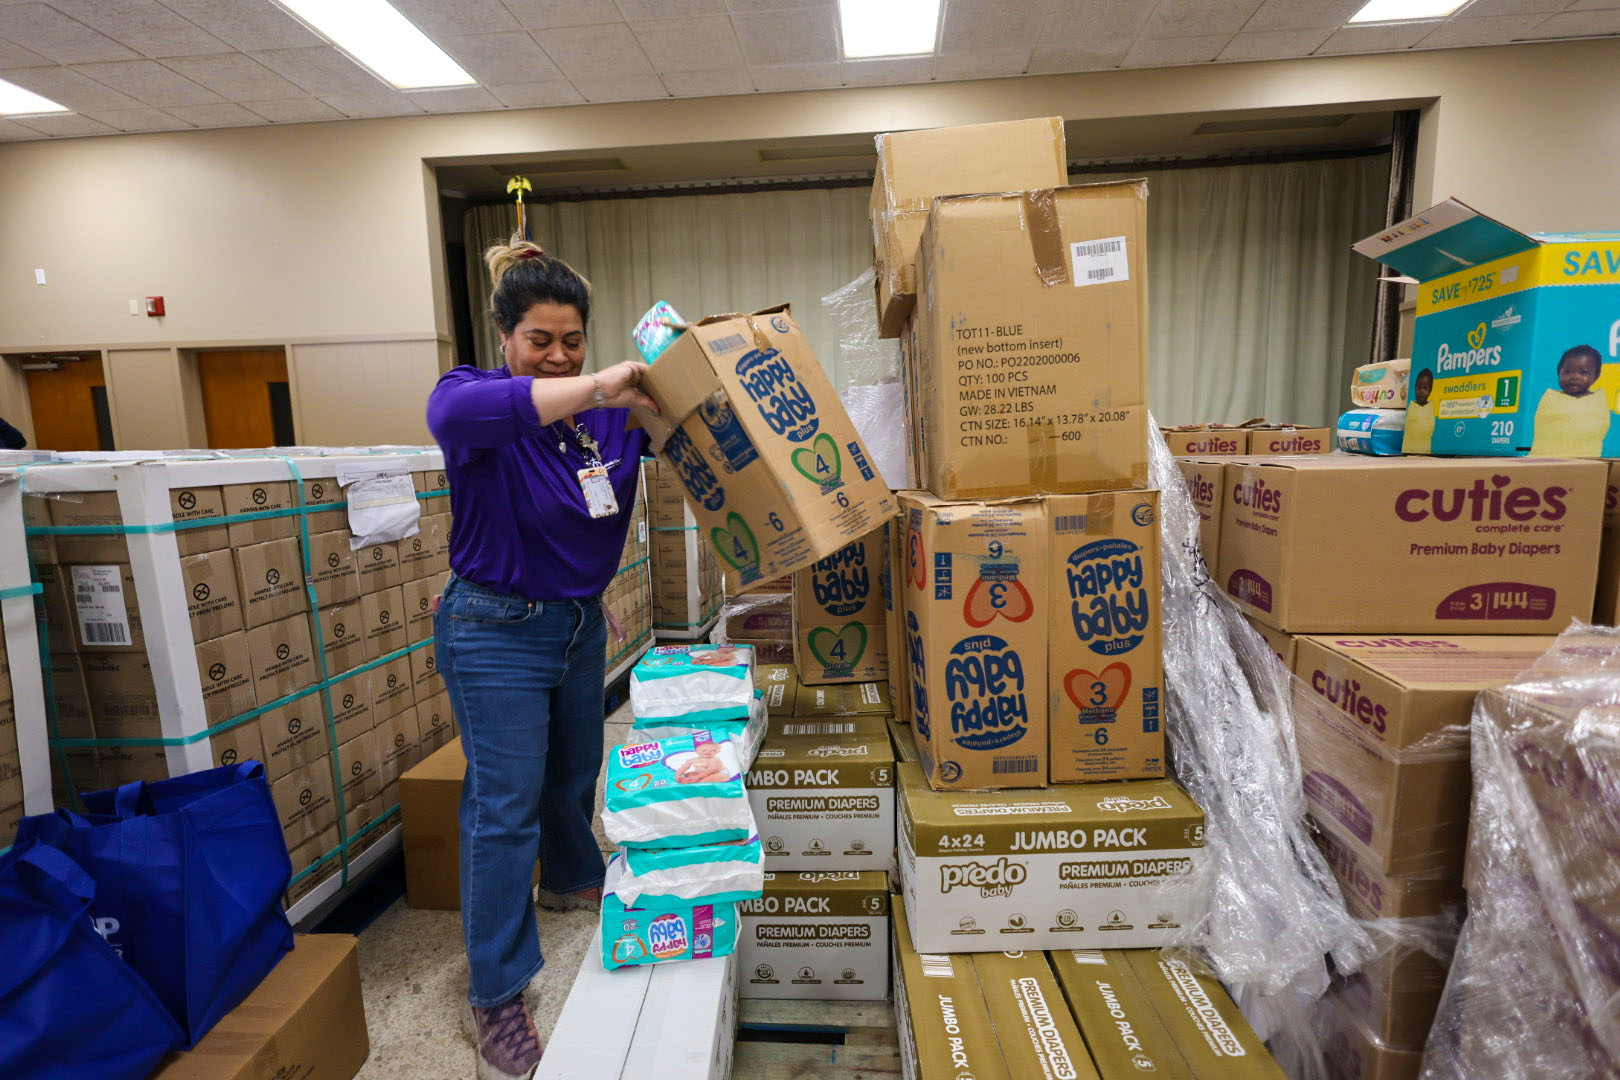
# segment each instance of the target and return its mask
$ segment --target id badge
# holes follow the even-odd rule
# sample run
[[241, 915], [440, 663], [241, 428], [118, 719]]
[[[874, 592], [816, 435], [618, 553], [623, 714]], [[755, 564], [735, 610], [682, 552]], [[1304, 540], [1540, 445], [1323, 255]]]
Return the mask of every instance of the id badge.
[[593, 518], [601, 518], [617, 515], [619, 509], [606, 467], [598, 465], [579, 470], [578, 476], [588, 509]]

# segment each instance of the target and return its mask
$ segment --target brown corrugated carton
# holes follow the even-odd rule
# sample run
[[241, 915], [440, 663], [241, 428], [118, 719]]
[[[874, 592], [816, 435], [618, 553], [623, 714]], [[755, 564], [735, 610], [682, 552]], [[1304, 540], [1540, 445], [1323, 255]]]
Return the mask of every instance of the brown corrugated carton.
[[1298, 640], [1294, 635], [1269, 627], [1250, 616], [1245, 616], [1246, 621], [1260, 636], [1272, 651], [1291, 672], [1294, 668]]
[[888, 524], [888, 554], [882, 575], [886, 639], [889, 657], [887, 686], [897, 719], [904, 723], [909, 723], [910, 682], [909, 675], [910, 668], [906, 645], [903, 570], [906, 564], [906, 532], [904, 515], [898, 515]]
[[[33, 520], [28, 524], [48, 524], [60, 526], [101, 526], [122, 524], [122, 517], [117, 494], [111, 491], [68, 494], [38, 501], [48, 504], [48, 520]], [[55, 558], [49, 561], [64, 563], [127, 563], [129, 559], [127, 542], [123, 533], [66, 535], [43, 538], [53, 540]], [[221, 489], [215, 487], [173, 488], [170, 493], [170, 512], [176, 523], [223, 516], [225, 511]], [[226, 525], [177, 529], [175, 535], [179, 553], [183, 556], [224, 549], [231, 545]], [[25, 506], [37, 500], [25, 500]]]
[[421, 735], [422, 753], [424, 757], [430, 752], [443, 746], [455, 737], [457, 729], [448, 693], [444, 693], [417, 707], [418, 724]]
[[1221, 580], [1218, 560], [1220, 531], [1224, 506], [1223, 463], [1200, 458], [1179, 458], [1176, 463], [1186, 483], [1187, 490], [1200, 519], [1200, 551], [1211, 577], [1217, 581]]
[[[145, 652], [146, 644], [134, 577], [129, 564], [72, 565], [63, 569], [72, 588], [73, 636], [86, 650]], [[193, 640], [204, 641], [243, 629], [243, 613], [231, 552], [206, 552], [179, 559]]]
[[459, 741], [454, 741], [435, 752], [424, 751], [423, 760], [402, 774], [399, 783], [407, 901], [413, 909], [460, 910], [459, 873], [460, 832], [458, 814], [466, 763]]
[[1036, 499], [950, 504], [925, 493], [905, 492], [899, 496], [906, 521], [905, 599], [912, 721], [916, 729], [918, 749], [931, 784], [941, 789], [978, 789], [1045, 786], [1048, 766], [1047, 707], [1047, 648], [1048, 638], [1047, 525], [1043, 503]]
[[374, 694], [372, 687], [375, 668], [359, 673], [342, 673], [330, 689], [330, 707], [333, 723], [337, 732], [337, 742], [344, 742], [355, 733], [374, 727], [385, 714], [376, 712], [373, 707]]
[[403, 648], [409, 643], [405, 623], [406, 614], [403, 591], [398, 585], [383, 591], [365, 593], [359, 601], [360, 624], [364, 631], [366, 660], [375, 660]]
[[799, 686], [794, 697], [792, 713], [795, 717], [834, 717], [858, 715], [883, 716], [892, 715], [893, 707], [885, 683], [867, 682], [829, 686]]
[[414, 698], [417, 703], [423, 703], [445, 691], [445, 684], [437, 669], [437, 658], [435, 646], [429, 646], [417, 649], [408, 655]]
[[440, 495], [432, 495], [426, 498], [419, 498], [422, 515], [449, 513], [451, 509], [450, 497], [448, 493], [449, 485], [447, 473], [444, 469], [413, 472], [413, 481], [419, 497], [427, 492], [442, 491], [447, 493]]
[[338, 748], [339, 774], [342, 778], [342, 790], [344, 806], [351, 809], [380, 794], [381, 788], [381, 757], [371, 730], [367, 730], [341, 743]]
[[912, 365], [924, 487], [941, 497], [957, 499], [1112, 490], [1146, 486], [1147, 476], [1146, 183], [1127, 181], [1011, 194], [947, 198], [935, 202], [922, 243], [920, 289]]
[[1258, 455], [1330, 454], [1334, 449], [1334, 433], [1331, 429], [1319, 427], [1266, 426], [1250, 428], [1248, 433], [1247, 454]]
[[769, 716], [791, 716], [796, 708], [796, 695], [800, 685], [793, 665], [756, 663], [754, 670], [755, 689], [761, 691]]
[[273, 784], [288, 774], [325, 758], [331, 748], [318, 694], [311, 694], [261, 714], [258, 725], [265, 753], [267, 779]]
[[447, 513], [423, 517], [419, 524], [419, 535], [431, 554], [425, 569], [419, 572], [419, 576], [425, 576], [429, 574], [444, 574], [450, 572], [450, 541], [452, 525], [451, 516]]
[[304, 615], [296, 615], [247, 631], [247, 640], [257, 698], [267, 704], [318, 682], [318, 670], [311, 641], [309, 619]]
[[[293, 509], [295, 504], [290, 482], [274, 482], [225, 485], [221, 490], [225, 513], [231, 516]], [[286, 514], [256, 520], [233, 522], [228, 525], [229, 544], [233, 549], [298, 536], [297, 515]]]
[[359, 595], [359, 582], [356, 574], [355, 555], [349, 546], [349, 534], [346, 528], [313, 534], [308, 541], [312, 581], [318, 606], [323, 607], [356, 600]]
[[415, 704], [409, 657], [401, 657], [369, 671], [373, 713], [375, 717], [388, 717]]
[[919, 952], [914, 947], [906, 912], [900, 904], [891, 907], [895, 1016], [905, 1077], [968, 1080], [1013, 1080], [998, 1046], [996, 1033], [980, 988], [971, 956]]
[[[85, 685], [97, 736], [105, 738], [149, 738], [162, 736], [158, 697], [147, 655], [132, 653], [87, 653], [82, 656]], [[205, 717], [210, 725], [221, 723], [257, 706], [247, 636], [241, 632], [198, 644], [195, 650], [201, 685]]]
[[849, 872], [766, 872], [762, 896], [738, 903], [739, 933], [737, 948], [740, 970], [740, 996], [745, 998], [831, 1000], [883, 1000], [889, 993], [890, 925], [888, 915], [891, 905], [887, 874], [881, 871]]
[[340, 840], [339, 829], [335, 823], [317, 835], [288, 849], [294, 877], [286, 895], [287, 907], [295, 904], [328, 880], [338, 875], [342, 869], [343, 863], [337, 851]]
[[1203, 425], [1190, 425], [1185, 427], [1160, 429], [1171, 454], [1179, 457], [1186, 456], [1205, 457], [1248, 454], [1248, 433], [1245, 429], [1234, 427], [1210, 427]]
[[312, 510], [305, 515], [307, 531], [312, 536], [336, 530], [349, 531], [344, 491], [334, 478], [318, 478], [302, 482], [305, 506], [329, 506], [335, 508], [327, 510]]
[[916, 750], [914, 729], [909, 725], [903, 723], [893, 716], [886, 719], [897, 763], [902, 761], [920, 765], [920, 759]]
[[228, 766], [251, 760], [265, 763], [268, 771], [267, 754], [262, 740], [260, 722], [256, 719], [238, 725], [221, 733], [208, 737], [214, 766]]
[[399, 565], [399, 574], [403, 584], [426, 578], [434, 573], [437, 548], [431, 529], [424, 528], [419, 522], [419, 533], [397, 541], [395, 548]]
[[830, 735], [769, 736], [745, 779], [768, 869], [792, 871], [844, 871], [888, 868], [892, 857], [894, 833], [894, 763], [887, 734], [874, 726], [865, 732]]
[[1064, 1000], [1064, 995], [1043, 952], [1014, 951], [973, 955], [971, 959], [1009, 1074], [1013, 1077], [1069, 1077], [1078, 1080], [1099, 1080], [1079, 1029]]
[[288, 538], [238, 548], [234, 551], [245, 626], [248, 630], [309, 610], [308, 592], [304, 585], [302, 556], [297, 538]]
[[1596, 600], [1592, 620], [1603, 625], [1615, 625], [1620, 613], [1620, 461], [1610, 461], [1608, 466], [1603, 527]]
[[390, 541], [358, 549], [354, 554], [359, 587], [362, 594], [375, 593], [400, 586], [403, 580], [400, 567], [400, 551], [397, 542]]
[[336, 825], [337, 816], [330, 756], [323, 755], [306, 765], [289, 772], [270, 785], [272, 794], [290, 850], [314, 838]]
[[[1221, 538], [1220, 583], [1248, 614], [1275, 628], [1296, 633], [1420, 634], [1549, 633], [1563, 629], [1572, 618], [1589, 618], [1595, 586], [1606, 477], [1603, 463], [1579, 461], [1415, 458], [1367, 460], [1348, 454], [1228, 464]], [[1377, 570], [1376, 589], [1355, 568]]]
[[1422, 1068], [1423, 1054], [1420, 1050], [1403, 1050], [1386, 1046], [1336, 1002], [1325, 1002], [1318, 1008], [1327, 1077], [1331, 1080], [1418, 1080]]
[[438, 574], [409, 581], [402, 587], [402, 601], [405, 614], [407, 643], [414, 643], [434, 635], [434, 600], [442, 592], [445, 582]]
[[887, 678], [887, 653], [881, 578], [887, 557], [886, 526], [859, 538], [794, 575], [792, 608], [795, 664], [802, 684], [813, 685], [862, 682]]
[[320, 608], [317, 616], [322, 650], [325, 654], [326, 670], [330, 673], [345, 671], [364, 663], [368, 658], [360, 607], [356, 601]]
[[1159, 492], [1149, 490], [1046, 498], [1050, 640], [1048, 656], [1049, 778], [1053, 783], [1156, 778], [1166, 774], [1162, 693], [1163, 675], [1159, 523]]
[[378, 724], [375, 729], [378, 739], [381, 758], [381, 779], [384, 792], [421, 759], [420, 738], [417, 707], [411, 707]]

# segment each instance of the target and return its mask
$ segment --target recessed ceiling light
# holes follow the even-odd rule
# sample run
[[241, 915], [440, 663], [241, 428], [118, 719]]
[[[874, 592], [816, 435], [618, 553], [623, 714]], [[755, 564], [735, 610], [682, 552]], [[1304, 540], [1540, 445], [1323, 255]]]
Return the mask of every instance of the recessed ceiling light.
[[398, 89], [419, 89], [476, 84], [476, 80], [386, 0], [276, 0], [280, 5], [340, 48], [352, 58]]
[[936, 50], [941, 0], [839, 0], [843, 54], [846, 59], [929, 54]]
[[38, 94], [4, 80], [0, 80], [0, 115], [31, 115], [70, 112], [68, 108]]
[[1414, 21], [1443, 18], [1452, 14], [1464, 6], [1469, 0], [1369, 0], [1347, 21], [1352, 24]]

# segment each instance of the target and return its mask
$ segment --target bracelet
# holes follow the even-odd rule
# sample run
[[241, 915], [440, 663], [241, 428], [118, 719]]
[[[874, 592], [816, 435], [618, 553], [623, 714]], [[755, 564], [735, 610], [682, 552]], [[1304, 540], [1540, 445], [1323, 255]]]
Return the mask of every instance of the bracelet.
[[592, 382], [594, 390], [593, 395], [593, 404], [597, 407], [601, 407], [606, 404], [606, 400], [596, 374], [592, 372], [589, 376]]

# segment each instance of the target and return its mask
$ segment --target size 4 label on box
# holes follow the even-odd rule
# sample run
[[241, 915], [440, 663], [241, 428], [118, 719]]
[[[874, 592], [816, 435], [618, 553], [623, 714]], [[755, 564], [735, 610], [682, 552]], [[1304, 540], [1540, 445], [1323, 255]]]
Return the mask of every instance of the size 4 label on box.
[[1070, 244], [1074, 285], [1078, 287], [1129, 280], [1130, 270], [1125, 236], [1117, 236]]
[[124, 599], [121, 567], [116, 565], [76, 565], [71, 568], [75, 599], [83, 646], [130, 645], [132, 640]]

